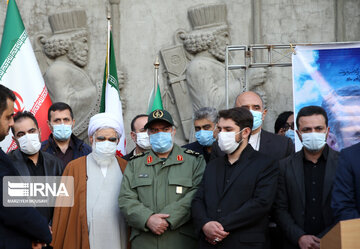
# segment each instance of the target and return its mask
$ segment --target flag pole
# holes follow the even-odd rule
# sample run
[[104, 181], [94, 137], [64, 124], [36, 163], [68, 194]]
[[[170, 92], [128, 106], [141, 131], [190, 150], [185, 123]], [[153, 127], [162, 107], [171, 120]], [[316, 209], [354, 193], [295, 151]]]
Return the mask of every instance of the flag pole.
[[154, 92], [156, 96], [157, 92], [157, 89], [158, 85], [159, 75], [158, 73], [160, 64], [158, 56], [157, 55], [154, 65]]
[[107, 18], [107, 54], [106, 61], [107, 59], [106, 74], [106, 80], [108, 80], [110, 70], [109, 65], [110, 67], [110, 40], [111, 24], [110, 22], [111, 18], [110, 13], [108, 13]]

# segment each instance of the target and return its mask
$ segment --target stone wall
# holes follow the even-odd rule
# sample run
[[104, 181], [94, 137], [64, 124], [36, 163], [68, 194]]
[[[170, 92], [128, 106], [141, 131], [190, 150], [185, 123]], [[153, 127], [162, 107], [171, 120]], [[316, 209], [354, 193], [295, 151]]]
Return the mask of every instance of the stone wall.
[[[230, 0], [221, 2], [226, 3], [227, 8], [231, 39], [233, 44], [273, 44], [306, 43], [323, 43], [341, 41], [351, 41], [360, 40], [360, 2], [356, 0], [300, 0], [296, 1], [280, 0]], [[180, 28], [187, 30], [191, 29], [187, 14], [188, 8], [201, 3], [210, 3], [203, 0], [186, 0], [182, 1], [170, 0], [155, 0], [151, 1], [141, 0], [120, 0], [118, 5], [114, 5], [120, 13], [120, 20], [113, 20], [116, 42], [117, 66], [127, 75], [123, 92], [126, 104], [124, 115], [126, 131], [129, 132], [131, 119], [137, 114], [146, 112], [148, 99], [153, 83], [154, 68], [153, 64], [161, 49], [175, 44], [174, 37], [175, 31]], [[40, 34], [51, 34], [48, 16], [55, 13], [72, 9], [85, 9], [87, 16], [87, 24], [90, 35], [89, 40], [89, 62], [85, 69], [95, 83], [102, 80], [106, 47], [106, 16], [109, 3], [104, 0], [48, 0], [44, 1], [26, 0], [16, 0], [26, 28], [36, 50], [40, 50], [35, 38]], [[265, 124], [266, 130], [273, 131], [273, 122], [280, 112], [292, 109], [292, 95], [291, 68], [270, 68], [268, 72], [268, 79], [264, 86], [267, 96], [269, 112]], [[178, 125], [179, 121], [178, 114], [175, 106], [172, 102], [171, 93], [167, 84], [167, 75], [161, 60], [160, 73], [160, 85], [165, 106], [173, 114]], [[0, 35], [2, 35], [3, 26], [6, 10], [6, 1], [0, 1]], [[184, 142], [180, 129], [178, 129], [177, 142]], [[127, 136], [129, 150], [134, 145]]]

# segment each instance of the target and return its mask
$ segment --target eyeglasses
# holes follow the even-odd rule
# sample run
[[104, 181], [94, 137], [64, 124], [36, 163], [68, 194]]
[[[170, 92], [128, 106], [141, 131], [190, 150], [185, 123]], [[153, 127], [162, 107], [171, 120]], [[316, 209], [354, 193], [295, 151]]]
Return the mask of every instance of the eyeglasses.
[[285, 128], [285, 132], [286, 131], [290, 129], [294, 130], [294, 123], [293, 122], [291, 123], [286, 123], [284, 127]]
[[117, 142], [118, 138], [116, 137], [111, 137], [107, 138], [103, 136], [98, 136], [97, 138], [96, 136], [96, 141], [102, 142], [106, 140], [110, 141], [111, 142]]

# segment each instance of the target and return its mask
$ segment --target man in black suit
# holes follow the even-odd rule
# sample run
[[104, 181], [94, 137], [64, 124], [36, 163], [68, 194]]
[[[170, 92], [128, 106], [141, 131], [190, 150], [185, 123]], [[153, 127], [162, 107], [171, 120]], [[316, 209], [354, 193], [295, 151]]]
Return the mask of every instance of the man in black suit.
[[[291, 139], [287, 137], [274, 134], [266, 131], [262, 129], [262, 125], [266, 115], [267, 111], [265, 104], [260, 95], [252, 91], [248, 91], [243, 93], [238, 96], [235, 103], [235, 107], [243, 107], [249, 109], [253, 116], [253, 126], [249, 143], [253, 148], [255, 150], [261, 152], [274, 158], [275, 159], [279, 160], [284, 158], [295, 152], [294, 144]], [[221, 151], [215, 142], [212, 150], [211, 159], [225, 155]]]
[[[294, 144], [290, 138], [274, 134], [262, 129], [262, 125], [267, 113], [265, 103], [259, 94], [251, 91], [241, 93], [236, 99], [235, 106], [247, 108], [253, 114], [253, 125], [249, 143], [253, 148], [253, 149], [269, 156], [277, 160], [285, 158], [295, 152]], [[281, 244], [283, 239], [281, 232], [272, 218], [271, 217], [270, 230], [271, 249], [282, 249]], [[224, 154], [219, 148], [218, 144], [214, 143], [210, 159], [211, 160], [219, 156], [223, 156]]]
[[[40, 242], [51, 243], [51, 234], [46, 220], [35, 208], [29, 207], [15, 207], [17, 208], [4, 207], [3, 202], [3, 180], [4, 176], [18, 176], [18, 174], [7, 155], [0, 148], [0, 202], [1, 200], [0, 209], [0, 248], [12, 249], [25, 248], [32, 248], [32, 242]], [[4, 140], [8, 133], [10, 128], [14, 123], [13, 119], [14, 107], [14, 102], [16, 98], [13, 92], [9, 89], [0, 84], [0, 141]]]
[[244, 107], [250, 110], [254, 118], [252, 131], [251, 136], [249, 142], [255, 150], [259, 151], [263, 153], [271, 156], [277, 159], [281, 159], [286, 157], [295, 152], [294, 145], [290, 138], [273, 134], [262, 129], [262, 125], [267, 113], [267, 109], [263, 100], [257, 93], [250, 91], [241, 94], [237, 97], [235, 105], [237, 107]]
[[254, 150], [248, 143], [253, 121], [251, 113], [244, 108], [234, 108], [227, 110], [219, 111], [218, 138], [219, 147], [226, 155], [215, 159], [209, 162], [205, 170], [202, 181], [192, 203], [192, 215], [196, 230], [200, 234], [199, 248], [243, 248], [262, 249], [267, 248], [266, 236], [268, 225], [268, 215], [276, 194], [278, 169], [271, 158]]
[[[33, 114], [27, 111], [16, 113], [14, 117], [14, 124], [11, 128], [13, 134], [13, 138], [18, 146], [18, 149], [11, 151], [8, 155], [11, 159], [15, 168], [21, 176], [62, 176], [64, 169], [63, 162], [55, 156], [49, 153], [40, 150], [41, 146], [40, 138], [41, 134], [37, 121]], [[46, 218], [49, 224], [52, 219], [54, 207], [37, 207], [37, 210]]]
[[285, 235], [284, 248], [289, 249], [307, 249], [309, 248], [316, 249], [320, 248], [320, 239], [332, 226], [334, 222], [331, 207], [331, 192], [335, 176], [337, 164], [338, 152], [334, 151], [326, 144], [326, 140], [329, 133], [328, 120], [327, 115], [324, 109], [318, 106], [308, 106], [301, 109], [298, 114], [296, 122], [298, 135], [303, 144], [303, 149], [291, 156], [279, 162], [280, 168], [279, 184], [275, 207], [277, 220]]
[[182, 147], [192, 150], [201, 154], [204, 156], [206, 163], [208, 163], [210, 158], [212, 146], [216, 140], [214, 135], [217, 121], [218, 121], [218, 113], [216, 109], [212, 107], [203, 107], [196, 111], [195, 111], [193, 116], [195, 132], [196, 141], [192, 143], [187, 144]]
[[129, 161], [132, 157], [142, 153], [151, 148], [149, 137], [147, 133], [147, 129], [144, 128], [144, 127], [148, 120], [148, 115], [144, 114], [140, 114], [136, 116], [135, 116], [131, 122], [131, 130], [130, 134], [132, 139], [135, 144], [135, 148], [129, 153], [122, 157], [124, 160]]

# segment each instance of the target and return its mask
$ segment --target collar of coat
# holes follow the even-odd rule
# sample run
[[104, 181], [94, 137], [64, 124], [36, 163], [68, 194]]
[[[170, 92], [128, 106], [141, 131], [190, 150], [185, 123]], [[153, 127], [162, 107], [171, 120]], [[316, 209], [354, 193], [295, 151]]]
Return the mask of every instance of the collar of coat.
[[171, 165], [181, 164], [185, 162], [186, 160], [184, 149], [180, 148], [178, 145], [174, 144], [172, 149], [168, 157], [165, 161], [158, 157], [153, 150], [150, 150], [149, 153], [145, 154], [144, 161], [145, 159], [145, 164], [148, 166], [153, 166], [159, 163], [160, 163], [165, 167]]

